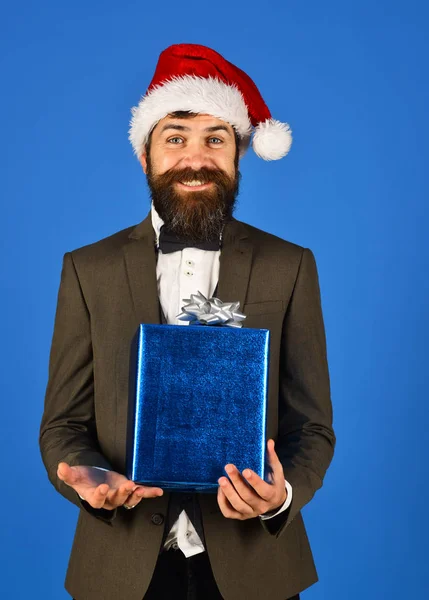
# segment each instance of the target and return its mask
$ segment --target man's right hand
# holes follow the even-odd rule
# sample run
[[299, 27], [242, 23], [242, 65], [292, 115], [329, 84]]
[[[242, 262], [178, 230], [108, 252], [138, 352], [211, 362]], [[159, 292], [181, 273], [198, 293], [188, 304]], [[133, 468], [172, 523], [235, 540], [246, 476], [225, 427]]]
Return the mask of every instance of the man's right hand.
[[150, 487], [139, 485], [128, 479], [122, 474], [112, 471], [107, 471], [88, 466], [70, 466], [64, 462], [60, 462], [58, 466], [57, 473], [58, 478], [71, 487], [86, 501], [95, 509], [103, 508], [108, 510], [112, 510], [125, 504], [128, 507], [133, 507], [140, 502], [142, 498], [153, 498], [163, 495], [163, 489], [156, 487]]

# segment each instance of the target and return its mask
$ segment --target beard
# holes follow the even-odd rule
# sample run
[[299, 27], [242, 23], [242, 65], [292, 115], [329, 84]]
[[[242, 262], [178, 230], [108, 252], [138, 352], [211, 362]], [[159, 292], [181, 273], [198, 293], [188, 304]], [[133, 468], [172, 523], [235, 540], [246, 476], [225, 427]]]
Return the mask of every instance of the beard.
[[[239, 187], [240, 174], [236, 165], [235, 174], [232, 178], [223, 170], [204, 167], [198, 170], [187, 168], [179, 170], [171, 169], [159, 175], [154, 173], [148, 156], [147, 173], [147, 181], [154, 207], [163, 221], [167, 229], [185, 240], [195, 242], [210, 241], [219, 239], [225, 223], [230, 220], [235, 209]], [[204, 190], [179, 190], [176, 184], [183, 181], [198, 181], [202, 183], [212, 182], [211, 188]]]

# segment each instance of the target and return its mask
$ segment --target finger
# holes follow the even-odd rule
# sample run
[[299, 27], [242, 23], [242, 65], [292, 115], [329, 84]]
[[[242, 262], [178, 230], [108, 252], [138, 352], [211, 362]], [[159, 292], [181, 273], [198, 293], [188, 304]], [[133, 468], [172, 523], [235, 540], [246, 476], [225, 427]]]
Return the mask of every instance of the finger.
[[221, 477], [218, 481], [223, 493], [231, 504], [232, 508], [243, 515], [248, 516], [253, 516], [254, 512], [253, 508], [246, 503], [240, 496], [230, 481], [225, 477]]
[[122, 506], [130, 508], [133, 508], [141, 502], [142, 498], [142, 496], [137, 496], [136, 492], [133, 492], [126, 498], [122, 505]]
[[89, 487], [84, 496], [85, 500], [94, 508], [98, 509], [103, 508], [109, 509], [113, 508], [106, 501], [109, 490], [109, 486], [106, 484], [101, 484], [94, 489]]
[[222, 513], [226, 518], [230, 518], [239, 520], [243, 520], [243, 515], [233, 509], [222, 490], [220, 486], [218, 489], [217, 499], [219, 507]]
[[160, 488], [144, 486], [138, 486], [126, 500], [125, 504], [128, 506], [136, 506], [142, 499], [146, 498], [150, 498], [159, 497], [163, 495], [163, 490]]
[[129, 497], [137, 487], [132, 481], [127, 481], [118, 488], [110, 490], [107, 495], [107, 502], [112, 506], [116, 508], [123, 505], [127, 501]]
[[236, 491], [243, 501], [248, 505], [256, 512], [260, 512], [264, 508], [262, 504], [264, 502], [262, 497], [257, 494], [253, 487], [250, 486], [238, 470], [235, 465], [230, 464], [226, 465], [225, 469]]
[[266, 482], [262, 479], [255, 472], [250, 469], [245, 469], [242, 473], [245, 479], [252, 487], [261, 499], [265, 502], [270, 503], [276, 495], [277, 489], [275, 485]]
[[164, 493], [163, 489], [158, 487], [143, 486], [139, 486], [135, 493], [138, 498], [148, 498], [159, 497], [163, 495]]
[[284, 474], [283, 467], [277, 454], [275, 450], [275, 443], [273, 439], [269, 439], [267, 443], [268, 455], [268, 459], [271, 467], [273, 471], [273, 478], [274, 482], [281, 480], [285, 481], [284, 480]]
[[81, 494], [90, 505], [94, 508], [103, 508], [108, 510], [112, 510], [122, 505], [133, 490], [132, 482], [128, 482], [118, 488], [112, 488], [107, 484], [101, 484], [94, 488], [87, 488], [84, 494]]

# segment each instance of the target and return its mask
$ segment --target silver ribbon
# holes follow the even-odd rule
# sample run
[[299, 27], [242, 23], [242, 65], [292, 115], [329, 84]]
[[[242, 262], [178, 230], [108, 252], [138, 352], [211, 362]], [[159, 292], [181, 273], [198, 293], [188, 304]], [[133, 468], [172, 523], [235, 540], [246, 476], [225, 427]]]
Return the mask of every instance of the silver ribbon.
[[187, 321], [192, 325], [219, 325], [239, 328], [243, 327], [241, 322], [247, 317], [243, 313], [239, 311], [240, 302], [223, 302], [215, 297], [208, 299], [200, 292], [196, 294], [191, 294], [191, 298], [181, 300], [185, 303], [182, 307], [182, 312], [176, 317], [181, 320]]

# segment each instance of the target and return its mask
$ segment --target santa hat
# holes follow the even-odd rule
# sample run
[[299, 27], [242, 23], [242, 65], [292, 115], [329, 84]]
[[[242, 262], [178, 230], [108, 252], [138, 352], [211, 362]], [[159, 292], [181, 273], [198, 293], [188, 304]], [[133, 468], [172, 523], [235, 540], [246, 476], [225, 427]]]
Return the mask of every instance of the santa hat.
[[195, 113], [206, 113], [229, 123], [238, 133], [240, 140], [240, 157], [244, 154], [249, 144], [252, 131], [254, 132], [252, 144], [257, 155], [266, 160], [280, 159], [288, 153], [292, 142], [290, 126], [272, 118], [270, 112], [254, 82], [246, 73], [222, 57], [219, 53], [205, 46], [193, 44], [177, 44], [169, 47], [160, 54], [155, 73], [146, 93], [141, 99], [138, 106], [132, 108], [132, 118], [130, 122], [129, 138], [138, 159], [142, 154], [151, 131], [162, 118], [175, 111], [189, 111]]

